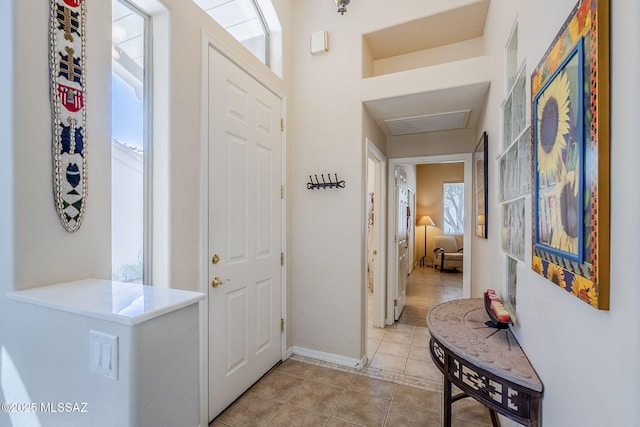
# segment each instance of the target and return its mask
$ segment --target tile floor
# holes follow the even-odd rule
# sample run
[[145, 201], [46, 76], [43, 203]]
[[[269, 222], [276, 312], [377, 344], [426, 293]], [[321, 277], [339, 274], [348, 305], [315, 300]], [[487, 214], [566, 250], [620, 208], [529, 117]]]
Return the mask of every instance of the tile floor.
[[462, 272], [454, 270], [446, 270], [442, 272], [431, 267], [416, 267], [408, 277], [407, 284], [407, 298], [406, 305], [398, 322], [402, 324], [410, 324], [418, 326], [425, 326], [427, 312], [434, 306], [441, 303], [452, 300], [462, 298]]
[[441, 272], [430, 267], [417, 268], [413, 270], [407, 281], [407, 292], [406, 305], [400, 318], [396, 323], [383, 329], [369, 326], [367, 341], [368, 367], [441, 383], [441, 374], [432, 361], [428, 350], [429, 334], [426, 325], [426, 316], [428, 311], [437, 304], [462, 297], [462, 272]]
[[[416, 426], [434, 427], [442, 425], [442, 376], [431, 360], [428, 350], [429, 333], [424, 324], [427, 310], [440, 302], [461, 297], [461, 274], [441, 272], [428, 268], [416, 268], [410, 277], [407, 286], [407, 316], [392, 326], [383, 329], [369, 328], [368, 343], [369, 365], [359, 370], [296, 356], [284, 362], [265, 376], [211, 423], [209, 427], [276, 426], [302, 427], [307, 426], [342, 427], [365, 426]], [[453, 427], [484, 427], [491, 426], [488, 410], [470, 398], [455, 402], [453, 409]]]
[[[426, 390], [343, 370], [298, 360], [290, 359], [274, 369], [211, 423], [210, 427], [230, 427], [253, 426], [327, 427], [386, 426], [391, 427], [410, 426], [436, 427], [442, 425], [442, 392]], [[454, 403], [453, 427], [486, 427], [491, 426], [488, 410], [471, 399], [465, 399]]]

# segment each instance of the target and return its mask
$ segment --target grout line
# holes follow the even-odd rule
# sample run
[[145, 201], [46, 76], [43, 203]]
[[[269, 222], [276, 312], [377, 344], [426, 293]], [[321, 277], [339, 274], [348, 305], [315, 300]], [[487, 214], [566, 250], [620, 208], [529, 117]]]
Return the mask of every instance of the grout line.
[[370, 367], [360, 368], [353, 368], [340, 365], [334, 363], [317, 360], [298, 355], [293, 355], [290, 359], [299, 361], [305, 363], [313, 364], [327, 367], [345, 372], [349, 372], [363, 376], [404, 385], [429, 391], [442, 392], [442, 381], [436, 381], [428, 379], [420, 378]]
[[[325, 424], [325, 426], [330, 422], [337, 410], [349, 386], [355, 377], [353, 375], [347, 384], [342, 391], [342, 392], [336, 404], [328, 418]], [[340, 419], [338, 418], [336, 417], [336, 419]]]
[[[285, 406], [289, 404], [289, 402], [293, 396], [301, 386], [307, 378], [303, 378], [292, 375], [290, 375], [284, 372], [279, 372], [280, 374], [292, 377], [293, 378], [302, 379], [302, 381], [297, 385], [293, 391], [284, 402], [282, 405], [274, 415], [269, 421], [266, 426], [269, 426], [278, 415], [285, 407]], [[297, 406], [295, 405], [290, 405], [293, 406]], [[279, 366], [282, 364], [278, 365]], [[270, 374], [272, 373], [271, 371]]]
[[383, 422], [383, 426], [387, 426], [388, 424], [391, 411], [391, 406], [392, 406], [395, 399], [398, 387], [397, 388], [398, 384], [396, 384], [393, 391], [387, 412], [385, 418]]

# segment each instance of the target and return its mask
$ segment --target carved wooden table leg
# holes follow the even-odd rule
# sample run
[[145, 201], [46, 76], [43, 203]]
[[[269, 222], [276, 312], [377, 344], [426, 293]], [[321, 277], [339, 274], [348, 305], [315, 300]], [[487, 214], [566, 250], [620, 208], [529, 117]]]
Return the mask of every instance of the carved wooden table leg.
[[444, 422], [444, 427], [451, 427], [452, 403], [452, 386], [451, 382], [445, 374], [444, 376], [444, 382], [443, 386], [444, 400], [443, 410]]
[[500, 424], [498, 417], [495, 411], [491, 409], [490, 410], [490, 414], [493, 427], [501, 427]]

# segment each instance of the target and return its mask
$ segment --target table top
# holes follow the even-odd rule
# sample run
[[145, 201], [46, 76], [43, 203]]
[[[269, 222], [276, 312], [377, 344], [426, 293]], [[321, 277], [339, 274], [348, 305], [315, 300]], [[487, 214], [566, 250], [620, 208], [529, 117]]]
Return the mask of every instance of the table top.
[[453, 353], [478, 367], [494, 374], [511, 382], [542, 393], [543, 385], [539, 378], [513, 334], [509, 329], [497, 329], [484, 324], [490, 319], [485, 309], [483, 299], [477, 299], [464, 299], [447, 302], [434, 307], [427, 315], [427, 325], [432, 337], [448, 348]]

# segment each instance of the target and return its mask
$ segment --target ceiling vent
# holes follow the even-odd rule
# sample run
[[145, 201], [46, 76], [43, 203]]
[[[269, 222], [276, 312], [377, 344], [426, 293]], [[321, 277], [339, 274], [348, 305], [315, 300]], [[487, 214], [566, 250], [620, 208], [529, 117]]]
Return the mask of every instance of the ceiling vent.
[[440, 131], [466, 128], [471, 110], [468, 109], [459, 111], [428, 115], [391, 119], [384, 120], [390, 131], [392, 136], [395, 136]]

